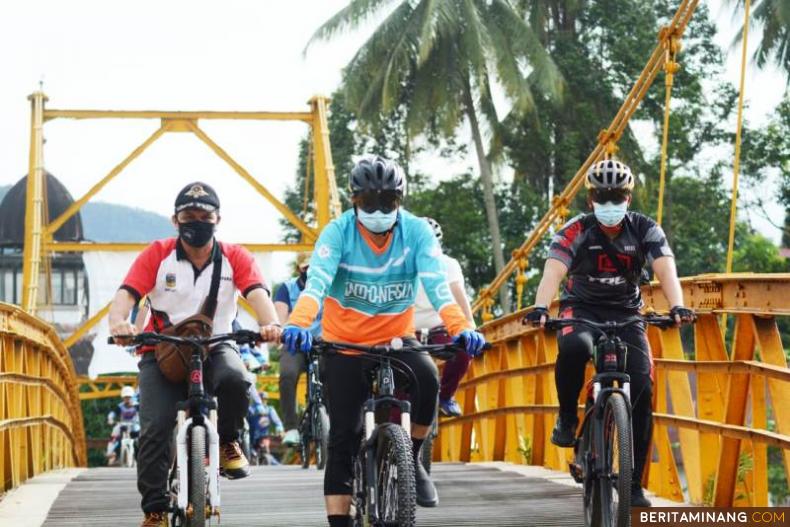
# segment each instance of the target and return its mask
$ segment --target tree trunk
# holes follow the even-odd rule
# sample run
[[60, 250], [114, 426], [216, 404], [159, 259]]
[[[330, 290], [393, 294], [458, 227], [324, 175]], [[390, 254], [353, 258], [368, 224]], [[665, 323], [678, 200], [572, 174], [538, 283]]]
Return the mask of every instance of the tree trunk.
[[[464, 81], [464, 96], [466, 113], [470, 123], [480, 169], [480, 175], [483, 186], [483, 194], [489, 230], [491, 235], [495, 269], [497, 276], [505, 266], [503, 248], [495, 199], [493, 177], [491, 167], [485, 151], [468, 79]], [[510, 312], [509, 288], [505, 285], [499, 290], [500, 304], [505, 314]]]

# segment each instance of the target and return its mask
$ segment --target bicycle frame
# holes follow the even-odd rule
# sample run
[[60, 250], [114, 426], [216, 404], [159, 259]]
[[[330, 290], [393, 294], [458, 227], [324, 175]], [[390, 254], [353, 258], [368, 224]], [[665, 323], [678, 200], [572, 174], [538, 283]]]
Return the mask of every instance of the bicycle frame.
[[[203, 384], [203, 370], [202, 347], [199, 343], [193, 343], [193, 350], [190, 361], [188, 399], [177, 404], [176, 451], [176, 464], [175, 468], [179, 482], [176, 498], [177, 507], [183, 511], [187, 511], [189, 482], [188, 465], [188, 449], [187, 444], [188, 434], [194, 426], [202, 426], [207, 430], [209, 457], [207, 504], [211, 509], [211, 515], [218, 515], [221, 502], [219, 487], [219, 436], [217, 430], [217, 405], [215, 400], [206, 396]], [[203, 412], [203, 408], [208, 408], [208, 420]], [[192, 513], [201, 513], [196, 510]]]
[[127, 459], [133, 464], [135, 451], [134, 440], [131, 436], [131, 430], [134, 424], [132, 421], [123, 421], [120, 425], [121, 436], [120, 441], [121, 461], [123, 461], [123, 454], [124, 450], [128, 451]]

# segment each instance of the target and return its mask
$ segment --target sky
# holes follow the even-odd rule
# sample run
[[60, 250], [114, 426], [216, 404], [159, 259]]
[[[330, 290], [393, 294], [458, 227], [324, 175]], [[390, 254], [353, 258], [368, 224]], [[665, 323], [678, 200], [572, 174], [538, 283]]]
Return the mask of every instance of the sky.
[[[311, 47], [307, 54], [302, 53], [314, 29], [346, 4], [346, 0], [228, 0], [220, 2], [170, 0], [123, 3], [89, 0], [68, 2], [32, 0], [0, 3], [0, 72], [0, 184], [14, 184], [27, 170], [30, 109], [26, 97], [42, 83], [51, 109], [241, 110], [308, 111], [307, 100], [315, 94], [331, 94], [340, 81], [340, 71], [371, 32], [369, 28]], [[191, 133], [166, 134], [93, 199], [133, 206], [169, 215], [175, 194], [186, 182], [203, 179], [218, 190], [224, 209], [218, 236], [227, 241], [259, 243], [279, 241], [278, 213]], [[46, 124], [45, 166], [62, 181], [77, 199], [158, 127], [153, 120], [73, 121], [60, 119]], [[299, 141], [308, 130], [304, 123], [203, 121], [200, 127], [278, 197], [294, 181]], [[776, 72], [759, 72], [750, 67], [747, 88], [750, 120], [757, 123], [779, 102], [784, 82]], [[461, 166], [475, 166], [473, 157], [448, 167], [428, 155], [419, 161], [437, 178], [449, 177]], [[728, 45], [734, 32], [729, 10], [713, 0], [710, 7], [722, 29], [718, 43]], [[275, 256], [274, 280], [283, 279], [290, 255]], [[737, 83], [739, 53], [735, 49], [728, 59], [728, 78]], [[778, 234], [757, 218], [754, 224], [777, 241]]]

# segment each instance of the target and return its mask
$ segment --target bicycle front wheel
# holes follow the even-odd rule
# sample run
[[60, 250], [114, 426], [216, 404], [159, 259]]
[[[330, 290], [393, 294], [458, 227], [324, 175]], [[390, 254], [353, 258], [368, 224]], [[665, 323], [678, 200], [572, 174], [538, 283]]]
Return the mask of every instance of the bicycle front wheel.
[[402, 427], [394, 424], [385, 424], [380, 426], [378, 434], [378, 442], [376, 451], [377, 465], [377, 478], [376, 485], [378, 496], [376, 505], [379, 518], [383, 525], [390, 527], [410, 527], [416, 525], [416, 486], [414, 468], [414, 460], [412, 454], [412, 443], [408, 435]]
[[605, 405], [602, 424], [604, 442], [602, 451], [603, 457], [603, 470], [599, 480], [602, 519], [604, 527], [630, 527], [630, 496], [633, 466], [631, 421], [625, 399], [620, 393], [614, 393], [608, 397]]
[[192, 507], [191, 514], [187, 514], [187, 525], [190, 527], [204, 527], [206, 516], [205, 512], [206, 508], [206, 475], [204, 462], [206, 451], [206, 429], [201, 426], [195, 426], [190, 430], [191, 437], [189, 457], [189, 505]]

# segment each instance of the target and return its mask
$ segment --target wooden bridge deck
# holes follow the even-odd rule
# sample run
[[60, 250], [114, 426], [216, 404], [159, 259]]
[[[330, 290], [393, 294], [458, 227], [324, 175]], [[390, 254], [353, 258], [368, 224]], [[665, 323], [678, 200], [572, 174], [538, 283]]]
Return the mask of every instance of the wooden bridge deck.
[[[457, 527], [491, 525], [498, 527], [577, 526], [583, 524], [580, 488], [559, 483], [543, 478], [526, 476], [492, 467], [468, 464], [436, 464], [433, 476], [440, 494], [440, 506], [433, 509], [418, 508], [418, 525], [422, 527], [445, 526]], [[222, 480], [222, 513], [220, 525], [224, 527], [317, 527], [326, 525], [322, 494], [323, 472], [289, 466], [285, 467], [254, 467], [250, 478], [234, 481]], [[62, 491], [52, 506], [44, 525], [50, 527], [97, 526], [130, 527], [139, 525], [141, 519], [134, 469], [101, 468], [86, 471], [70, 482]]]

